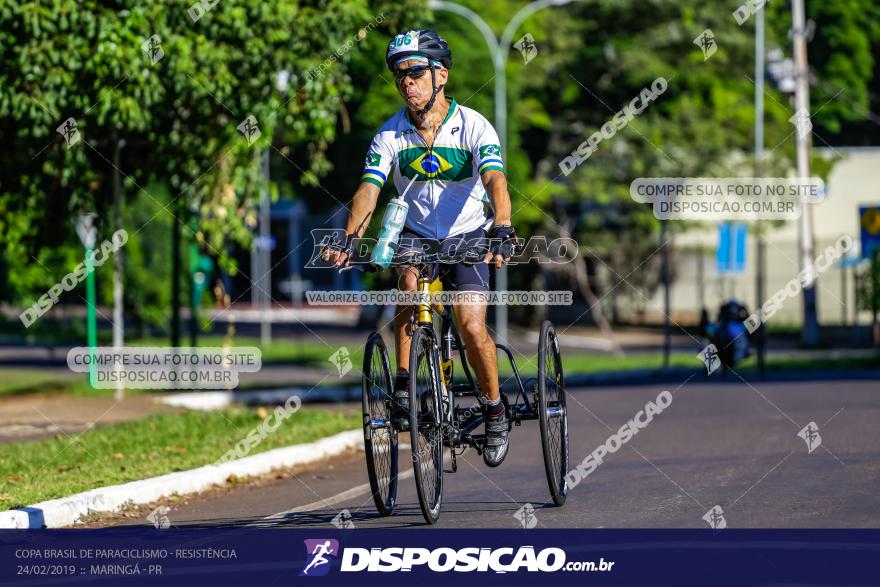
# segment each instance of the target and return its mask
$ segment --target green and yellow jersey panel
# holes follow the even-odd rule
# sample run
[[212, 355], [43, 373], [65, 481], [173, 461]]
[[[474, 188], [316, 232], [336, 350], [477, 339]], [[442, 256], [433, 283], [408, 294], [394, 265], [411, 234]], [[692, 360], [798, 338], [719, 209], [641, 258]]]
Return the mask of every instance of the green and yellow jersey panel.
[[415, 182], [405, 198], [410, 205], [406, 226], [431, 238], [443, 238], [491, 226], [491, 210], [486, 210], [487, 197], [480, 177], [490, 171], [505, 171], [497, 134], [489, 122], [475, 110], [458, 105], [453, 97], [447, 115], [436, 135], [433, 147], [427, 144], [410, 121], [406, 108], [402, 109], [385, 123], [376, 134], [367, 153], [362, 181], [383, 187], [390, 176], [400, 195], [413, 178]]

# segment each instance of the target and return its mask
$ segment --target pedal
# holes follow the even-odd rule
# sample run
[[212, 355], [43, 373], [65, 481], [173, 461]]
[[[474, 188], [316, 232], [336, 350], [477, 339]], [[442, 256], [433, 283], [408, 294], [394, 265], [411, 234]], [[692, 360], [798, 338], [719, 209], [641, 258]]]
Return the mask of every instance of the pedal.
[[513, 425], [521, 426], [521, 422], [518, 414], [516, 410], [516, 405], [511, 405], [506, 403], [506, 414], [508, 422], [508, 432], [512, 429]]
[[451, 448], [450, 452], [451, 458], [451, 468], [448, 470], [445, 469], [444, 472], [449, 473], [453, 473], [457, 472], [457, 460], [455, 450]]
[[391, 424], [394, 429], [398, 432], [404, 432], [409, 431], [410, 427], [409, 417], [406, 417], [401, 420], [397, 421], [391, 418]]
[[476, 435], [472, 437], [473, 441], [472, 445], [477, 452], [479, 456], [483, 456], [483, 451], [485, 447], [485, 435]]

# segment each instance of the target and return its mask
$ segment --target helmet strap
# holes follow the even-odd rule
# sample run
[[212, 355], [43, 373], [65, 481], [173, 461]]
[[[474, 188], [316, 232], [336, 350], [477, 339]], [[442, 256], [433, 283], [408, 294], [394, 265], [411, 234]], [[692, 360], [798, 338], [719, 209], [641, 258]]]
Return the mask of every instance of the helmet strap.
[[417, 113], [423, 121], [428, 112], [432, 109], [437, 95], [443, 88], [445, 84], [436, 85], [435, 68], [434, 64], [430, 64], [431, 81], [433, 90], [430, 98], [423, 109], [419, 110]]

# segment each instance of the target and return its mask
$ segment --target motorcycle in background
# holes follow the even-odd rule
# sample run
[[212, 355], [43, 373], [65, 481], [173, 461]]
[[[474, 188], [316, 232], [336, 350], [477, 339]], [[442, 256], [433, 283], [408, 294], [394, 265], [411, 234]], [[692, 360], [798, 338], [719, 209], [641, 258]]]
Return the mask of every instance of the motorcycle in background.
[[733, 368], [751, 355], [751, 349], [753, 342], [744, 322], [749, 314], [747, 307], [733, 298], [720, 306], [716, 323], [708, 320], [708, 313], [704, 308], [701, 314], [700, 331], [701, 335], [709, 339], [716, 349], [723, 369], [722, 375], [729, 369]]

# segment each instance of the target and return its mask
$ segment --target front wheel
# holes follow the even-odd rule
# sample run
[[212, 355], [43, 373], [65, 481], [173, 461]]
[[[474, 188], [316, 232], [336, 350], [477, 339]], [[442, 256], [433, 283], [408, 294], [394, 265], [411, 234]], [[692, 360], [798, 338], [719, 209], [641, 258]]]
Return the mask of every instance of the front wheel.
[[549, 487], [553, 501], [558, 506], [564, 505], [568, 489], [566, 479], [569, 461], [568, 442], [568, 428], [564, 380], [561, 357], [555, 329], [549, 320], [545, 320], [541, 326], [538, 357], [538, 399], [537, 404], [545, 468]]
[[418, 327], [413, 335], [410, 352], [410, 426], [411, 446], [414, 474], [419, 502], [425, 520], [430, 524], [436, 523], [439, 518], [442, 498], [443, 464], [443, 428], [442, 405], [439, 398], [438, 368], [433, 341], [430, 331]]
[[390, 407], [392, 399], [392, 383], [389, 356], [382, 338], [378, 332], [374, 332], [369, 337], [365, 347], [362, 392], [364, 442], [368, 475], [373, 498], [378, 512], [384, 516], [391, 515], [396, 500], [398, 473], [398, 433], [391, 424], [390, 415]]

